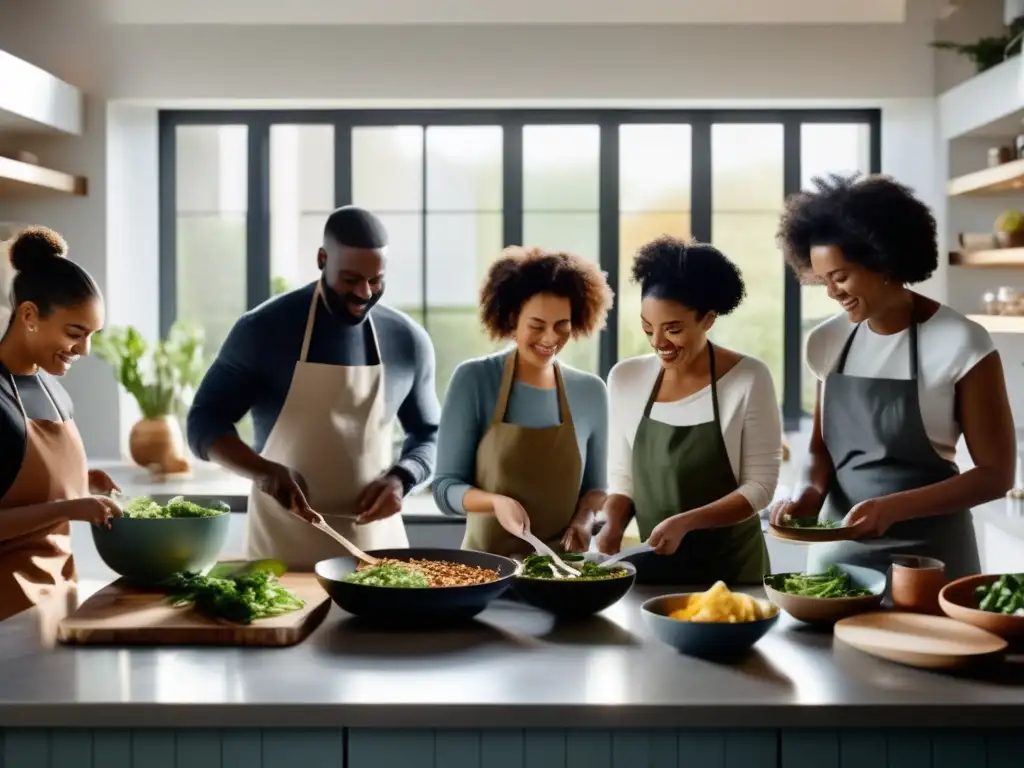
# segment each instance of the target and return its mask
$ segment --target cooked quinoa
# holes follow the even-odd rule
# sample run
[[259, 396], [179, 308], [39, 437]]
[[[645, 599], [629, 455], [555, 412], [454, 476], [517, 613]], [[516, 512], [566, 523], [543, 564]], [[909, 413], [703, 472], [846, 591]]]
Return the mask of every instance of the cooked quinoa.
[[430, 587], [450, 587], [475, 585], [495, 581], [500, 577], [497, 570], [440, 560], [413, 559], [405, 560], [386, 558], [379, 561], [378, 566], [360, 565], [358, 570], [388, 565], [414, 570], [420, 572], [427, 578]]

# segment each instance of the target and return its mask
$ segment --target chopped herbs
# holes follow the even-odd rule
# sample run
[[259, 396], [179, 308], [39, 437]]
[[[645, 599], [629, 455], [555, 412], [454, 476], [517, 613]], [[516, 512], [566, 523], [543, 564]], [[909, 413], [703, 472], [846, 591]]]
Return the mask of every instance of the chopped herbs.
[[180, 496], [172, 498], [166, 505], [162, 506], [148, 496], [135, 497], [123, 507], [124, 516], [133, 519], [162, 519], [185, 518], [214, 517], [230, 511], [228, 505], [222, 502], [215, 502], [216, 506], [210, 507], [201, 506]]
[[412, 588], [426, 588], [430, 586], [428, 578], [421, 572], [408, 567], [404, 567], [391, 563], [363, 568], [355, 571], [345, 577], [344, 582], [366, 586]]
[[871, 591], [855, 585], [849, 575], [833, 565], [828, 568], [824, 574], [811, 575], [794, 573], [773, 575], [766, 578], [765, 583], [772, 588], [788, 594], [817, 598], [843, 598], [864, 597], [874, 595]]
[[523, 569], [520, 576], [524, 578], [554, 580], [590, 581], [611, 579], [626, 576], [630, 572], [625, 568], [619, 567], [603, 568], [598, 564], [584, 559], [582, 555], [567, 554], [560, 557], [564, 562], [571, 567], [581, 572], [581, 576], [572, 576], [557, 566], [553, 562], [549, 556], [534, 554], [523, 558]]
[[816, 518], [793, 518], [786, 516], [783, 521], [783, 527], [802, 529], [832, 529], [842, 527], [840, 522], [826, 520], [820, 521]]
[[978, 608], [983, 611], [1016, 616], [1024, 616], [1024, 574], [1004, 574], [991, 584], [977, 587], [975, 593]]
[[305, 602], [280, 583], [275, 572], [281, 570], [272, 566], [273, 561], [266, 561], [270, 564], [258, 563], [249, 568], [235, 569], [233, 574], [226, 573], [222, 576], [205, 575], [189, 572], [176, 574], [163, 584], [171, 596], [172, 603], [177, 606], [192, 605], [195, 610], [211, 618], [242, 624], [249, 624], [256, 620], [273, 617], [303, 608]]

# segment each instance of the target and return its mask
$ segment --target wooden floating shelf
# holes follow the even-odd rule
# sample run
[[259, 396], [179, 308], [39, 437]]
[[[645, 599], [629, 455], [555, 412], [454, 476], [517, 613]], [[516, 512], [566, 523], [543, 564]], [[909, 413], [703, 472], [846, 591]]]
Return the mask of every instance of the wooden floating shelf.
[[950, 264], [955, 266], [979, 268], [1014, 268], [1024, 267], [1024, 248], [1006, 248], [969, 252], [950, 252]]
[[968, 315], [970, 319], [980, 324], [992, 333], [996, 333], [1015, 334], [1024, 333], [1024, 316], [990, 315]]
[[1024, 159], [1013, 161], [952, 179], [947, 183], [947, 195], [952, 196], [981, 195], [1024, 193]]
[[87, 179], [73, 175], [4, 157], [0, 157], [0, 197], [22, 197], [28, 195], [51, 194], [55, 193], [82, 196], [87, 195]]

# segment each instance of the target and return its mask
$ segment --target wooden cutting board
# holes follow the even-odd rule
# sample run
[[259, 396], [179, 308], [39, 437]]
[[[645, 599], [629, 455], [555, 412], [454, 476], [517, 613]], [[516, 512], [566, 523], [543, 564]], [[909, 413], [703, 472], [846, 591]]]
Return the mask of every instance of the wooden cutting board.
[[282, 584], [306, 602], [304, 609], [245, 625], [214, 621], [187, 607], [177, 608], [170, 606], [165, 594], [133, 588], [121, 579], [110, 584], [86, 600], [75, 612], [60, 623], [57, 636], [61, 643], [118, 645], [125, 644], [277, 646], [294, 645], [306, 637], [324, 619], [330, 608], [330, 599], [312, 573], [286, 573], [279, 578]]
[[895, 662], [930, 669], [954, 669], [1003, 653], [1008, 645], [1004, 639], [979, 628], [941, 616], [891, 611], [880, 611], [857, 615], [840, 620], [834, 627], [835, 638], [863, 652]]

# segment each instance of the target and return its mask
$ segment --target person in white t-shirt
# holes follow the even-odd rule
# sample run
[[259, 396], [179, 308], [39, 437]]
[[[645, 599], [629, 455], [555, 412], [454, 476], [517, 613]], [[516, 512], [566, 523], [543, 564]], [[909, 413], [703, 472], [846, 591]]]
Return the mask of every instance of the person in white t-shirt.
[[[794, 497], [774, 504], [770, 516], [776, 526], [794, 518], [820, 518], [847, 526], [856, 540], [813, 545], [809, 552], [809, 571], [820, 571], [834, 563], [860, 564], [887, 572], [895, 553], [931, 556], [944, 562], [948, 579], [980, 572], [980, 565], [970, 508], [1004, 495], [1013, 483], [1016, 457], [1015, 433], [1000, 359], [986, 330], [962, 315], [908, 288], [931, 277], [938, 264], [936, 223], [929, 209], [906, 187], [887, 177], [845, 178], [815, 179], [816, 189], [791, 196], [781, 221], [779, 240], [789, 264], [801, 278], [823, 284], [844, 312], [815, 327], [806, 341], [806, 363], [819, 380], [808, 464]], [[956, 445], [963, 434], [975, 467], [961, 474], [955, 462]]]
[[604, 508], [607, 523], [597, 545], [604, 554], [619, 552], [625, 527], [635, 513], [641, 535], [655, 550], [632, 557], [642, 583], [707, 584], [720, 580], [731, 583], [760, 583], [770, 567], [758, 512], [770, 504], [778, 478], [782, 449], [781, 421], [772, 377], [762, 361], [710, 344], [707, 335], [718, 318], [734, 311], [746, 295], [739, 269], [713, 246], [663, 237], [642, 247], [634, 260], [633, 279], [641, 284], [641, 325], [656, 353], [619, 362], [609, 375], [609, 496]]

